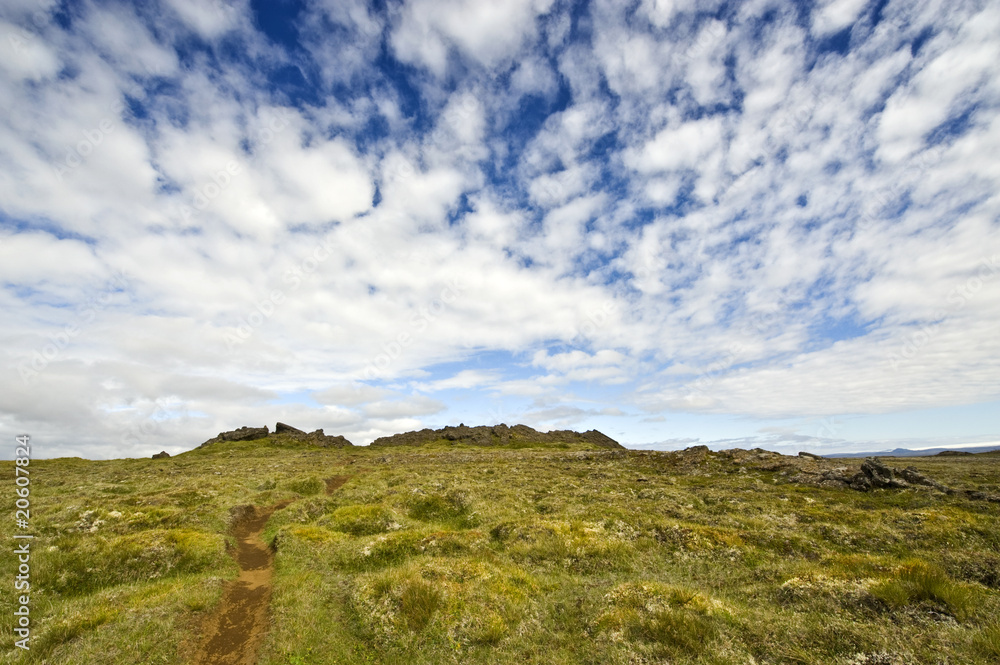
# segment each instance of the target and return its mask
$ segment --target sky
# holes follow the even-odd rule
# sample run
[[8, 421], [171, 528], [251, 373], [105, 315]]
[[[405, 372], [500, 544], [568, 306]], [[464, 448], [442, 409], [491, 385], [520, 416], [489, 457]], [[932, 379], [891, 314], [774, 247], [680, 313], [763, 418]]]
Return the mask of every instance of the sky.
[[152, 2], [5, 0], [0, 6], [0, 437], [31, 434], [35, 457], [122, 458], [188, 450], [223, 430], [282, 422], [367, 444], [376, 437], [430, 426], [525, 423], [538, 429], [599, 429], [627, 446], [672, 449], [693, 445], [835, 452], [1000, 442], [1000, 6], [993, 2], [621, 0], [378, 0], [161, 0]]

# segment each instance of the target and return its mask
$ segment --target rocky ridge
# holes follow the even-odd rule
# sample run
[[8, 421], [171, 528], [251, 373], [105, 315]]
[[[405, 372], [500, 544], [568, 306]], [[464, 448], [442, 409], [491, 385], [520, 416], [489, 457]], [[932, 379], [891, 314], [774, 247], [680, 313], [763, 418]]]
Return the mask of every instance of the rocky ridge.
[[326, 435], [322, 428], [309, 433], [278, 421], [272, 434], [267, 426], [259, 427], [251, 427], [245, 426], [229, 431], [223, 432], [198, 446], [203, 447], [223, 441], [244, 441], [264, 439], [278, 440], [283, 439], [291, 439], [304, 442], [321, 447], [349, 447], [354, 445], [342, 435]]
[[617, 449], [625, 449], [618, 442], [596, 430], [590, 430], [582, 433], [569, 430], [558, 430], [547, 432], [539, 432], [528, 426], [519, 424], [512, 426], [501, 424], [493, 426], [477, 426], [471, 427], [461, 424], [457, 426], [447, 426], [438, 430], [424, 429], [377, 438], [371, 443], [371, 447], [419, 446], [442, 440], [479, 446], [511, 446], [539, 444], [557, 445], [563, 443], [583, 443], [602, 448]]
[[728, 459], [735, 472], [745, 473], [751, 470], [775, 473], [775, 482], [865, 492], [880, 489], [894, 490], [915, 489], [963, 496], [969, 499], [1000, 503], [1000, 496], [987, 492], [949, 487], [927, 476], [911, 466], [901, 469], [889, 466], [878, 457], [865, 458], [859, 467], [842, 458], [826, 458], [812, 454], [789, 456], [761, 449], [731, 449], [714, 452], [702, 445], [666, 454], [678, 468], [694, 474], [710, 459], [725, 463]]

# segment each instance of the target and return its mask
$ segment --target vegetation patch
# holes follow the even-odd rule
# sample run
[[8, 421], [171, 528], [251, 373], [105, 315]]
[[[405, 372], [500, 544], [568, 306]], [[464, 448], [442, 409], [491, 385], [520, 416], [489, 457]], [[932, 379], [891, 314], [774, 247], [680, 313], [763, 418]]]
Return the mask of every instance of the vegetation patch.
[[950, 615], [961, 621], [967, 619], [975, 613], [977, 602], [977, 593], [973, 587], [951, 580], [946, 573], [937, 566], [920, 561], [914, 561], [899, 567], [893, 575], [873, 586], [871, 590], [872, 595], [882, 601], [891, 609], [896, 610], [921, 603], [926, 603], [945, 613]]
[[408, 501], [408, 515], [413, 519], [424, 521], [437, 521], [464, 520], [469, 516], [470, 508], [469, 500], [466, 493], [460, 490], [453, 489], [443, 493], [419, 493]]
[[380, 503], [373, 505], [353, 505], [337, 508], [326, 521], [332, 529], [350, 534], [354, 536], [364, 536], [383, 533], [402, 528], [393, 512]]
[[154, 529], [120, 536], [87, 535], [69, 536], [58, 539], [52, 549], [40, 558], [37, 581], [39, 586], [56, 593], [70, 596], [86, 594], [111, 586], [149, 581], [180, 574], [206, 572], [230, 567], [230, 560], [225, 551], [225, 541], [221, 535], [185, 529], [159, 530]]
[[506, 638], [524, 620], [530, 600], [538, 593], [539, 585], [528, 573], [514, 566], [500, 566], [479, 560], [425, 560], [383, 572], [361, 575], [356, 580], [351, 598], [364, 630], [382, 644], [402, 644], [416, 633], [427, 633], [426, 640], [442, 644], [472, 645], [495, 644]]
[[651, 582], [628, 582], [615, 587], [605, 597], [608, 609], [596, 619], [596, 630], [615, 640], [639, 641], [653, 645], [660, 655], [679, 654], [697, 654], [707, 650], [709, 642], [718, 634], [717, 617], [724, 613], [722, 604], [692, 590]]
[[[282, 486], [286, 490], [305, 496], [311, 496], [321, 493], [325, 488], [325, 482], [316, 475], [310, 475], [285, 482]], [[266, 488], [266, 482], [263, 486]]]

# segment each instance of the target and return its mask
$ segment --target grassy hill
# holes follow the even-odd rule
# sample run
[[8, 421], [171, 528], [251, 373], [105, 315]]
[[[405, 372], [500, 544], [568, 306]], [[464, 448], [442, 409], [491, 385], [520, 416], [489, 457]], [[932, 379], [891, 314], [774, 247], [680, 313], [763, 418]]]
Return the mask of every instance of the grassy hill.
[[[975, 491], [949, 494], [922, 485], [864, 492], [833, 486], [818, 473], [855, 473], [861, 460], [814, 460], [758, 451], [637, 452], [605, 447], [577, 438], [497, 447], [432, 437], [425, 445], [319, 447], [302, 438], [274, 435], [255, 441], [220, 441], [168, 459], [96, 461], [66, 459], [32, 460], [32, 650], [15, 650], [9, 627], [15, 605], [12, 583], [1, 596], [0, 663], [207, 663], [204, 633], [239, 571], [240, 525], [249, 511], [261, 519], [261, 539], [273, 547], [269, 596], [270, 629], [259, 634], [260, 665], [356, 663], [844, 663], [994, 663], [1000, 656], [1000, 504], [991, 500], [1000, 490], [1000, 458], [993, 456], [910, 458], [901, 461], [949, 487]], [[14, 580], [17, 563], [10, 549], [0, 557], [0, 579]], [[13, 518], [0, 531], [11, 544]], [[2, 462], [4, 477], [13, 478], [12, 462]], [[6, 492], [7, 509], [13, 517], [13, 493]], [[248, 507], [273, 508], [269, 517]]]

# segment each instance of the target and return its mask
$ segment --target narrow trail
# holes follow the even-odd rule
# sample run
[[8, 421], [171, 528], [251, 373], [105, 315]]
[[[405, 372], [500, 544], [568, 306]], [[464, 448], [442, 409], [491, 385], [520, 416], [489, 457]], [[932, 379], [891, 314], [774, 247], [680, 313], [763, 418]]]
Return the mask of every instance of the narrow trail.
[[[293, 500], [287, 500], [266, 508], [251, 505], [239, 506], [233, 509], [234, 519], [232, 533], [239, 543], [234, 556], [240, 568], [239, 577], [226, 585], [219, 606], [203, 625], [205, 638], [193, 661], [193, 665], [256, 665], [260, 647], [269, 626], [269, 610], [272, 588], [273, 566], [273, 551], [260, 537], [272, 513], [288, 506]], [[349, 480], [352, 476], [335, 476], [325, 480], [327, 494], [331, 494]]]

